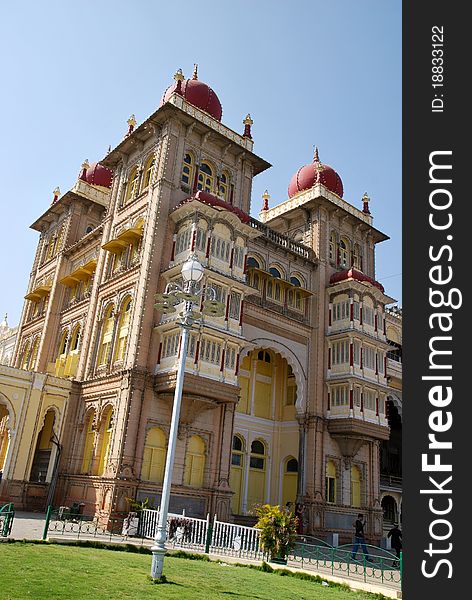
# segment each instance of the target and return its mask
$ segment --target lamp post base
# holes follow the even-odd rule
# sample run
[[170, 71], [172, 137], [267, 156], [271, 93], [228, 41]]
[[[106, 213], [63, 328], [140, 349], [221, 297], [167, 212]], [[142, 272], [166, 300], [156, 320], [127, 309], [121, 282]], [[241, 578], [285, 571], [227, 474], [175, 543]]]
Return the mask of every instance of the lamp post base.
[[166, 551], [165, 547], [163, 545], [161, 546], [156, 545], [151, 547], [152, 556], [151, 575], [152, 579], [161, 579], [163, 572], [164, 558]]

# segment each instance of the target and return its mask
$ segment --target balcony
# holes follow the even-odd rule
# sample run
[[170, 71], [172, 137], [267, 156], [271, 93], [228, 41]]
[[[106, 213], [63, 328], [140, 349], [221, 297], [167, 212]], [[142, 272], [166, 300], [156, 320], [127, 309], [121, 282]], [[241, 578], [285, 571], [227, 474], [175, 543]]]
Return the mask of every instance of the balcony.
[[263, 223], [252, 217], [250, 217], [249, 224], [251, 227], [262, 233], [263, 236], [274, 244], [299, 256], [310, 261], [317, 262], [317, 258], [315, 252], [310, 248], [300, 243], [295, 241], [286, 235], [278, 232], [272, 229]]
[[341, 442], [343, 438], [349, 439], [368, 440], [366, 439], [388, 440], [390, 433], [387, 420], [382, 412], [378, 414], [376, 411], [365, 407], [362, 411], [360, 407], [355, 405], [352, 409], [346, 404], [341, 406], [332, 406], [328, 412], [328, 431]]
[[380, 488], [385, 490], [398, 491], [402, 490], [402, 476], [394, 476], [386, 474], [381, 473], [380, 478]]
[[401, 357], [391, 353], [392, 352], [387, 352], [387, 376], [393, 377], [397, 379], [402, 379], [402, 366]]
[[79, 357], [79, 352], [72, 352], [67, 355], [62, 355], [57, 358], [55, 362], [48, 363], [47, 372], [57, 377], [68, 378], [73, 378], [76, 376]]

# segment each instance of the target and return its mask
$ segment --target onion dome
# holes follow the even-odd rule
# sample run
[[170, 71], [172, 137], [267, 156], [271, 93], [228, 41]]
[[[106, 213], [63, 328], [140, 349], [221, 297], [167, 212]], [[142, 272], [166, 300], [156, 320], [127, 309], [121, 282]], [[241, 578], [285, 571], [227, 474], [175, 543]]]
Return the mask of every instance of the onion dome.
[[353, 279], [357, 281], [369, 283], [379, 289], [383, 293], [385, 292], [384, 287], [379, 282], [368, 276], [362, 272], [352, 267], [352, 268], [337, 272], [332, 275], [330, 279], [330, 284], [334, 284], [344, 280]]
[[90, 184], [104, 187], [111, 188], [113, 172], [99, 163], [93, 163], [84, 169], [80, 178]]
[[331, 191], [341, 197], [343, 196], [343, 186], [341, 178], [333, 168], [320, 162], [318, 154], [318, 149], [315, 148], [314, 158], [312, 163], [301, 167], [293, 176], [288, 187], [288, 194], [290, 198], [302, 191], [310, 188], [319, 183], [322, 184]]
[[206, 112], [219, 121], [221, 121], [222, 115], [222, 107], [217, 95], [212, 88], [205, 83], [198, 80], [197, 71], [197, 66], [196, 64], [192, 78], [185, 80], [181, 71], [178, 71], [174, 77], [176, 83], [166, 89], [161, 102], [161, 106], [166, 103], [174, 92], [176, 92], [183, 96], [189, 103]]
[[180, 206], [193, 200], [197, 200], [212, 207], [229, 211], [237, 215], [241, 222], [247, 224], [250, 220], [250, 215], [245, 212], [241, 209], [209, 193], [202, 190], [199, 190], [193, 195], [183, 200], [179, 205]]

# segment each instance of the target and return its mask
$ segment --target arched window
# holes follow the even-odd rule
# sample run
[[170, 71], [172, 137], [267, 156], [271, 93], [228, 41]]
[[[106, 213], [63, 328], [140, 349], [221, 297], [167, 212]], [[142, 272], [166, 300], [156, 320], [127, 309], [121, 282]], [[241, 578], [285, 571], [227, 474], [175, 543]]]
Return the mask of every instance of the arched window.
[[46, 481], [53, 445], [54, 432], [55, 414], [54, 410], [49, 409], [46, 413], [43, 426], [38, 436], [30, 476], [30, 481], [35, 482], [44, 482]]
[[349, 240], [348, 240], [344, 238], [340, 240], [340, 265], [344, 267], [349, 267], [350, 265], [350, 255], [349, 244], [350, 246]]
[[392, 524], [397, 521], [398, 517], [397, 516], [397, 505], [395, 499], [391, 496], [388, 495], [383, 497], [381, 501], [381, 505], [383, 510], [383, 518], [385, 523]]
[[336, 251], [336, 235], [334, 231], [333, 231], [330, 236], [329, 245], [329, 260], [332, 262], [337, 262]]
[[297, 391], [295, 376], [293, 372], [292, 368], [289, 364], [287, 367], [287, 377], [286, 400], [286, 406], [294, 406], [296, 401]]
[[88, 414], [86, 421], [86, 425], [83, 458], [81, 470], [81, 474], [91, 474], [92, 472], [93, 455], [94, 451], [95, 437], [94, 425], [95, 411], [91, 410]]
[[189, 152], [185, 154], [183, 162], [181, 180], [187, 186], [191, 187], [193, 182], [194, 164], [194, 159], [193, 154]]
[[199, 171], [197, 188], [206, 192], [212, 193], [214, 186], [214, 171], [212, 166], [207, 162], [203, 161], [200, 166]]
[[30, 341], [28, 340], [24, 345], [22, 355], [21, 353], [20, 362], [20, 368], [25, 369], [29, 368], [28, 367], [29, 360], [30, 356]]
[[280, 279], [282, 277], [279, 269], [278, 269], [274, 267], [270, 267], [272, 268], [269, 268], [269, 272], [274, 278], [278, 278]]
[[105, 312], [102, 327], [102, 334], [99, 346], [98, 359], [97, 365], [100, 366], [107, 364], [110, 354], [111, 349], [114, 325], [114, 305], [110, 303]]
[[38, 355], [40, 339], [40, 336], [36, 336], [36, 337], [33, 342], [31, 350], [31, 357], [29, 361], [29, 367], [30, 369], [34, 369], [37, 365], [36, 364]]
[[145, 164], [144, 171], [143, 183], [142, 188], [143, 190], [147, 188], [150, 184], [152, 182], [152, 178], [156, 161], [156, 156], [153, 152], [148, 158]]
[[269, 352], [262, 350], [261, 349], [258, 353], [258, 360], [267, 363], [271, 363], [271, 358]]
[[282, 506], [286, 506], [288, 502], [295, 502], [297, 494], [298, 474], [298, 460], [293, 457], [290, 457], [284, 460], [283, 486], [282, 497]]
[[70, 343], [69, 352], [78, 352], [80, 343], [81, 335], [81, 328], [80, 324], [77, 324], [74, 328], [71, 335], [71, 339]]
[[147, 432], [143, 456], [143, 462], [141, 472], [141, 479], [158, 483], [162, 483], [164, 476], [166, 456], [166, 438], [162, 429], [156, 427], [151, 429]]
[[226, 201], [228, 201], [229, 184], [230, 180], [229, 174], [225, 171], [223, 171], [220, 177], [219, 184], [219, 196], [220, 196]]
[[302, 287], [301, 282], [299, 278], [295, 276], [291, 276], [290, 279], [290, 283], [295, 286], [298, 287]]
[[354, 464], [351, 468], [351, 505], [354, 507], [361, 507], [361, 475], [359, 467]]
[[259, 440], [254, 440], [251, 445], [251, 450], [250, 467], [254, 469], [258, 469], [265, 470], [265, 447], [264, 443]]
[[247, 267], [250, 268], [256, 268], [260, 269], [260, 265], [257, 259], [251, 256], [247, 258]]
[[242, 439], [238, 434], [233, 437], [230, 476], [230, 485], [231, 489], [234, 493], [231, 502], [232, 510], [233, 514], [240, 514], [241, 510], [241, 501], [243, 480], [244, 462], [244, 443]]
[[326, 476], [325, 480], [326, 490], [326, 502], [331, 503], [336, 503], [336, 467], [333, 461], [327, 461], [326, 470]]
[[189, 439], [186, 453], [184, 479], [184, 485], [195, 487], [202, 487], [204, 478], [205, 456], [205, 444], [202, 438], [198, 435], [194, 435]]
[[117, 340], [115, 350], [114, 362], [119, 361], [123, 361], [124, 359], [129, 331], [129, 327], [131, 311], [132, 300], [131, 298], [127, 298], [122, 305], [119, 318]]
[[97, 475], [103, 475], [107, 468], [110, 451], [111, 441], [111, 436], [113, 429], [113, 409], [110, 407], [107, 411], [102, 419], [101, 435], [102, 439], [101, 440], [99, 457], [98, 462], [98, 470]]
[[139, 172], [137, 167], [134, 167], [130, 173], [125, 195], [124, 204], [126, 204], [133, 199], [134, 199], [137, 193], [139, 181]]
[[359, 244], [355, 244], [353, 250], [353, 266], [358, 269], [362, 271], [362, 259], [361, 250]]
[[255, 505], [263, 503], [265, 500], [266, 474], [266, 446], [261, 440], [254, 440], [251, 445], [250, 461], [248, 479], [247, 502], [249, 511], [253, 509]]

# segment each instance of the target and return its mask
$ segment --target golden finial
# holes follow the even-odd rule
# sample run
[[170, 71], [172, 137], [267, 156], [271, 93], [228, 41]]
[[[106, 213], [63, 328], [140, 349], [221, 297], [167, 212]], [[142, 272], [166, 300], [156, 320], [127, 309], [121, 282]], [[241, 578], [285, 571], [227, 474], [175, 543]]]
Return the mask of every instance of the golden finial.
[[133, 130], [137, 123], [136, 119], [134, 114], [132, 114], [127, 121], [128, 126]]
[[174, 80], [178, 82], [178, 81], [182, 81], [185, 79], [181, 68], [179, 68], [176, 72], [173, 77]]
[[195, 63], [194, 65], [194, 69], [192, 77], [193, 80], [198, 80], [198, 64]]
[[245, 125], [243, 136], [252, 139], [251, 128], [253, 121], [251, 118], [250, 114], [248, 113], [246, 117], [243, 121], [244, 127]]
[[86, 160], [82, 163], [81, 167], [83, 170], [87, 170], [90, 166], [88, 159], [84, 159]]
[[315, 145], [314, 152], [313, 162], [320, 162], [318, 150], [318, 147], [316, 146]]
[[368, 192], [364, 192], [363, 196], [362, 198], [363, 202], [368, 202], [366, 203], [370, 202], [370, 198], [367, 193]]
[[56, 203], [58, 199], [60, 196], [60, 191], [59, 187], [56, 187], [53, 191], [53, 197], [52, 204]]

